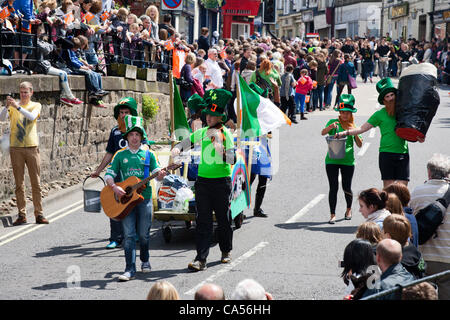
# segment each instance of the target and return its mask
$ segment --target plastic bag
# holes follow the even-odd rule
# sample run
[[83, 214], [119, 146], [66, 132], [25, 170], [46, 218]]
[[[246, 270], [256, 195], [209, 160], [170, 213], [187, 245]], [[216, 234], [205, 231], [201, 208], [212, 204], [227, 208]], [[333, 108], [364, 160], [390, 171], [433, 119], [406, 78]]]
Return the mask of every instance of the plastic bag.
[[158, 193], [158, 207], [161, 209], [169, 209], [173, 208], [173, 205], [177, 191], [180, 189], [188, 186], [187, 181], [180, 176], [171, 174], [166, 176], [163, 181]]
[[183, 187], [176, 192], [176, 194], [173, 205], [172, 209], [173, 211], [184, 212], [188, 212], [189, 210], [189, 201], [194, 198], [194, 195], [191, 189], [187, 187]]
[[440, 102], [439, 95], [437, 89], [437, 71], [436, 67], [429, 63], [421, 63], [423, 64], [412, 65], [406, 68], [402, 73], [399, 81], [398, 92], [396, 98], [396, 115], [397, 125], [395, 131], [398, 136], [408, 141], [414, 142], [418, 141], [417, 137], [424, 138], [431, 124], [432, 120], [435, 115]]

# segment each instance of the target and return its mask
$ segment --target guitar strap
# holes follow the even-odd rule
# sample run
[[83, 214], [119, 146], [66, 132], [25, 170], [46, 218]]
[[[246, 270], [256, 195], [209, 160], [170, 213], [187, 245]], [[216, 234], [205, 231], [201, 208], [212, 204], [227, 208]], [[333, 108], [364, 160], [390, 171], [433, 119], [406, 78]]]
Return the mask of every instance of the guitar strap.
[[144, 179], [148, 177], [150, 172], [150, 152], [147, 148], [146, 155], [146, 156], [144, 164]]

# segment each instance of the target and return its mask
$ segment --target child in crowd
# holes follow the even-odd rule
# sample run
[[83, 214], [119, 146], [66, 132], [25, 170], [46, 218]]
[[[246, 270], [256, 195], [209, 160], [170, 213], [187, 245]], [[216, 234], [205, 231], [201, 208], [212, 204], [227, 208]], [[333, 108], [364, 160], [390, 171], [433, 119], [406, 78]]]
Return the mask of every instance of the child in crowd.
[[300, 113], [300, 116], [301, 114], [300, 120], [306, 120], [308, 119], [304, 116], [305, 110], [305, 102], [309, 91], [313, 88], [313, 84], [312, 80], [308, 75], [308, 70], [306, 69], [302, 69], [300, 73], [300, 77], [297, 82], [295, 93], [295, 99], [294, 97], [296, 108], [296, 113]]

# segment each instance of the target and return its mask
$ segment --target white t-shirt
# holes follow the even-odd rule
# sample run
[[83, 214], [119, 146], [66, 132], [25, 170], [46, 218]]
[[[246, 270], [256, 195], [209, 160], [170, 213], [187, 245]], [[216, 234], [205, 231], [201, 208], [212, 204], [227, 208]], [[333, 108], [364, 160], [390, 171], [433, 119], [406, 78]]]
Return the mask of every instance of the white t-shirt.
[[223, 86], [222, 70], [216, 61], [214, 61], [208, 58], [205, 62], [205, 63], [207, 67], [206, 76], [210, 77], [213, 84], [218, 88], [222, 88]]

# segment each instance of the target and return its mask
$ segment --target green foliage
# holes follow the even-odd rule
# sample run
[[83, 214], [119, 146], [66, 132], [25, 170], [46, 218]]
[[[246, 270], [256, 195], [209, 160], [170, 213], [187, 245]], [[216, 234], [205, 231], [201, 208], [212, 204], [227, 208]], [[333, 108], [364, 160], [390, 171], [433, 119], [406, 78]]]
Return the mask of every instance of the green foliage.
[[206, 8], [212, 9], [213, 8], [217, 8], [221, 6], [223, 1], [221, 0], [201, 0], [202, 5]]
[[143, 95], [142, 100], [142, 114], [145, 120], [146, 119], [153, 119], [157, 113], [159, 109], [159, 105], [157, 104], [158, 100], [146, 95]]

